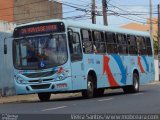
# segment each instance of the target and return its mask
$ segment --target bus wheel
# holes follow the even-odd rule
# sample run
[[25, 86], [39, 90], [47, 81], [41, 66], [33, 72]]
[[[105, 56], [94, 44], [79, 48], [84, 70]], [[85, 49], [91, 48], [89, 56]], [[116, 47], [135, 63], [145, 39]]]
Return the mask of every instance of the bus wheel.
[[38, 98], [39, 96], [40, 101], [45, 102], [45, 101], [49, 101], [50, 97], [51, 97], [51, 93], [38, 93]]
[[88, 75], [87, 82], [87, 89], [88, 90], [82, 91], [82, 96], [85, 98], [92, 98], [94, 94], [94, 86], [93, 79], [91, 75]]
[[133, 85], [129, 86], [127, 86], [123, 87], [123, 91], [126, 93], [134, 93], [139, 92], [139, 77], [137, 73], [133, 73]]

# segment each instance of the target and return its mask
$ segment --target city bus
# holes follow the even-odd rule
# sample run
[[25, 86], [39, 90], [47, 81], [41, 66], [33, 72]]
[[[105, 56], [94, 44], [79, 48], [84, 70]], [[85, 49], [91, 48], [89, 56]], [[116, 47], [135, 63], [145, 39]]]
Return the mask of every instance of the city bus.
[[17, 94], [38, 94], [40, 101], [49, 101], [51, 94], [64, 93], [70, 93], [81, 92], [84, 98], [91, 98], [97, 96], [101, 96], [104, 94], [104, 90], [108, 88], [113, 89], [118, 88], [122, 88], [125, 93], [134, 93], [139, 91], [139, 86], [153, 81], [155, 76], [153, 46], [152, 40], [148, 32], [144, 32], [136, 31], [113, 27], [71, 21], [54, 19], [45, 21], [35, 22], [20, 25], [15, 28], [13, 34], [13, 53], [14, 75], [14, 79], [16, 91]]

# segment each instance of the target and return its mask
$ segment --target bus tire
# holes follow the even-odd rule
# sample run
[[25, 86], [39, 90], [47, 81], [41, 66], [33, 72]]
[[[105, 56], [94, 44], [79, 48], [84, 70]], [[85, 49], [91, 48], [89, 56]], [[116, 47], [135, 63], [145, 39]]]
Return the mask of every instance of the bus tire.
[[124, 94], [125, 93], [134, 93], [139, 92], [139, 77], [137, 73], [133, 73], [133, 85], [129, 86], [127, 86], [123, 87]]
[[38, 93], [39, 100], [43, 102], [48, 101], [50, 100], [51, 94], [52, 93]]
[[91, 75], [88, 75], [87, 82], [87, 89], [83, 91], [82, 92], [82, 97], [85, 98], [92, 98], [94, 95], [94, 84], [93, 79]]

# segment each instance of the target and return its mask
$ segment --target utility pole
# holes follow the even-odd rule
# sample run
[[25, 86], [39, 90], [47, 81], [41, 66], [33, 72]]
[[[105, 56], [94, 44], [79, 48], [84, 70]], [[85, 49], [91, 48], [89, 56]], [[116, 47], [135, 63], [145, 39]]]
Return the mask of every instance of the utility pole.
[[158, 61], [159, 75], [159, 82], [160, 80], [160, 66], [159, 68], [160, 64], [160, 2], [158, 5]]
[[95, 0], [92, 0], [92, 4], [91, 13], [92, 23], [95, 24], [96, 24], [96, 20], [95, 7]]
[[108, 25], [107, 14], [107, 5], [108, 7], [106, 0], [102, 0], [102, 7], [103, 11], [102, 9], [103, 13], [103, 17], [104, 25], [108, 26], [106, 25]]
[[152, 0], [150, 0], [150, 33], [151, 37], [153, 37], [152, 32]]

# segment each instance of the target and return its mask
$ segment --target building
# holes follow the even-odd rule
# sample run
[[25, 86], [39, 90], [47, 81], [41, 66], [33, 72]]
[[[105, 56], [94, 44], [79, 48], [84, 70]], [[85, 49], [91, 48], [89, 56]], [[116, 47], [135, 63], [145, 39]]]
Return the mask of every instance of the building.
[[[122, 27], [123, 28], [135, 30], [144, 31], [148, 31], [149, 33], [150, 29], [150, 19], [148, 19], [146, 24], [132, 23], [126, 24], [120, 27]], [[156, 41], [158, 41], [158, 37], [157, 39], [158, 35], [158, 19], [157, 18], [153, 18], [152, 21], [153, 27], [152, 25], [153, 29], [152, 33], [153, 35], [153, 39]]]
[[62, 17], [62, 4], [57, 2], [53, 2], [50, 0], [0, 0], [0, 20], [4, 20], [5, 21], [18, 23], [18, 24], [31, 22], [36, 21], [51, 19], [58, 18], [56, 19], [61, 19]]

